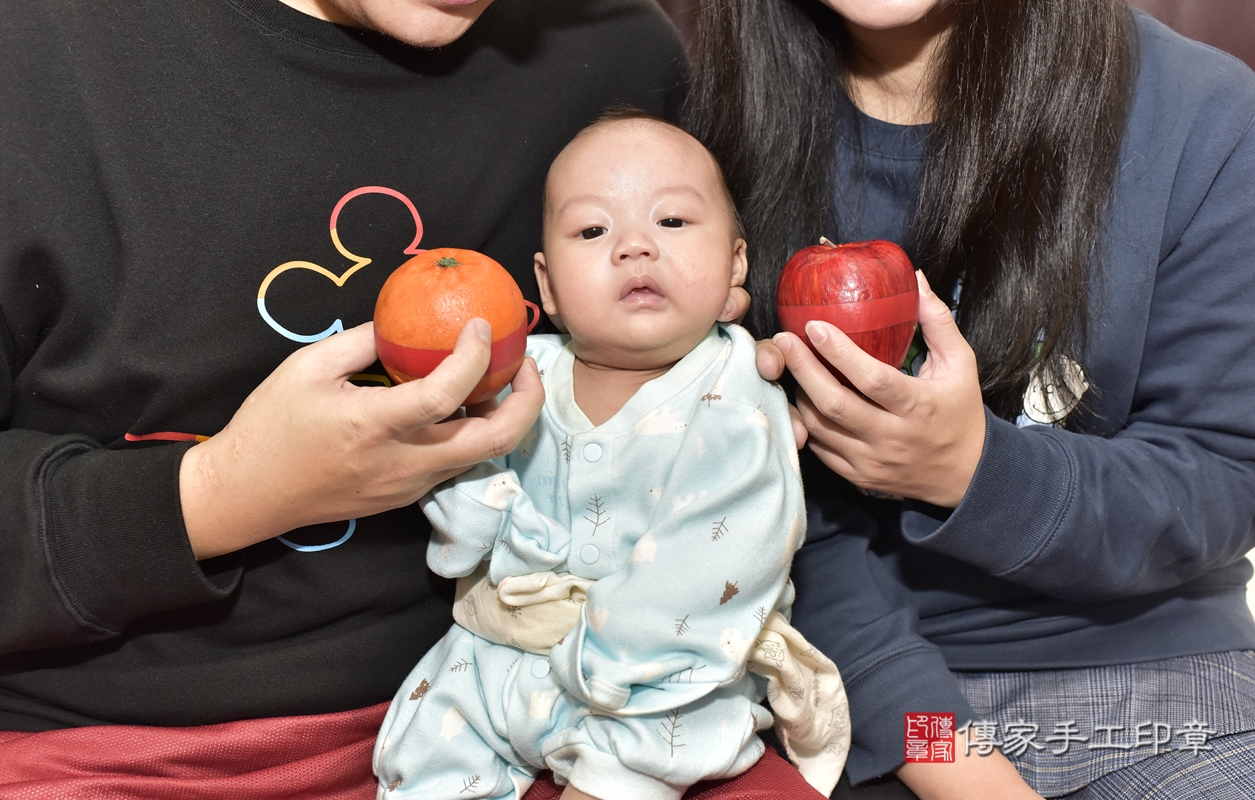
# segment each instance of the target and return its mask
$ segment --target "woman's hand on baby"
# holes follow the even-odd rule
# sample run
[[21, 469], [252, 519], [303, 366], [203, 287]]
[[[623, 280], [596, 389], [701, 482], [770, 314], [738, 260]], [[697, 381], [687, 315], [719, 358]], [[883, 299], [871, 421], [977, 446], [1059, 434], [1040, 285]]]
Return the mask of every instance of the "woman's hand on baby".
[[513, 391], [500, 405], [482, 404], [469, 415], [452, 417], [489, 366], [491, 329], [484, 320], [473, 320], [464, 327], [454, 350], [428, 377], [392, 387], [356, 387], [349, 379], [376, 361], [372, 324], [362, 325], [295, 351], [255, 389], [221, 432], [187, 452], [180, 467], [179, 484], [185, 525], [196, 557], [205, 558], [231, 552], [302, 526], [366, 516], [413, 503], [433, 487], [480, 462], [512, 451], [537, 419], [545, 396], [533, 361], [526, 359], [513, 383]]
[[839, 383], [796, 335], [780, 333], [773, 340], [798, 383], [797, 404], [814, 452], [827, 466], [859, 487], [917, 499], [953, 509], [967, 491], [983, 451], [986, 425], [975, 355], [958, 329], [946, 304], [934, 294], [921, 273], [917, 273], [920, 290], [920, 323], [929, 354], [917, 377], [906, 375], [860, 350], [844, 333], [828, 323], [811, 321], [806, 331], [815, 347], [861, 391], [863, 396]]

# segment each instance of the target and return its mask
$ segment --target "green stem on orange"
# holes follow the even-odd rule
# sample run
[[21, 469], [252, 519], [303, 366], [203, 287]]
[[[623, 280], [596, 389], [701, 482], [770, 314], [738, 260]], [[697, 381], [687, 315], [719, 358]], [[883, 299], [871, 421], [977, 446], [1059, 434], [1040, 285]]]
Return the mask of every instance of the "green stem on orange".
[[436, 263], [437, 266], [442, 267], [450, 267], [459, 266], [462, 264], [455, 257], [441, 257]]

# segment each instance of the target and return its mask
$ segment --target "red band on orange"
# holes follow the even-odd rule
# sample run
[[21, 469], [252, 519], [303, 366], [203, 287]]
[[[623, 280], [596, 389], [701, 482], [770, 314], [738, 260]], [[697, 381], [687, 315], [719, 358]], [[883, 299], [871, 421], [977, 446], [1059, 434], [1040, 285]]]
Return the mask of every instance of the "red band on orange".
[[[447, 357], [452, 354], [451, 350], [429, 350], [405, 347], [383, 338], [376, 330], [375, 339], [376, 348], [381, 360], [391, 368], [410, 376], [423, 377], [427, 375]], [[523, 357], [526, 347], [527, 325], [522, 325], [513, 332], [492, 343], [490, 363], [486, 374], [490, 374], [505, 368]]]

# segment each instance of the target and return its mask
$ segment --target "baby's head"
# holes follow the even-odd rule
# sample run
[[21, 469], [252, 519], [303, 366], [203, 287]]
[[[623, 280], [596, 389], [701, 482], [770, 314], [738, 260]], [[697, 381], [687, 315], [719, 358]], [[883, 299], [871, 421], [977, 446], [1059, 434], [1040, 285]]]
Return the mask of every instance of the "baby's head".
[[570, 332], [575, 354], [584, 361], [622, 369], [655, 369], [678, 361], [702, 340], [716, 321], [730, 321], [737, 310], [730, 291], [744, 282], [747, 264], [736, 211], [716, 160], [696, 139], [670, 123], [638, 113], [624, 112], [608, 116], [582, 131], [556, 158], [549, 171], [545, 192], [543, 253], [537, 253], [535, 267], [544, 309]]

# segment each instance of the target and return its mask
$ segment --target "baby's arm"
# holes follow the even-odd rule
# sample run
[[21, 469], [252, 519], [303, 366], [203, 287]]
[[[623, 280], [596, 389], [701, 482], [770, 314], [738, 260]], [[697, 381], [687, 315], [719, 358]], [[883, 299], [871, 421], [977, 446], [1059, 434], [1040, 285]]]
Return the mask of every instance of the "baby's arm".
[[[433, 531], [428, 550], [428, 564], [435, 573], [451, 578], [468, 576], [483, 560], [492, 559], [491, 580], [498, 584], [502, 577], [549, 571], [566, 561], [570, 545], [570, 532], [565, 526], [538, 511], [524, 491], [512, 466], [519, 453], [512, 453], [503, 458], [482, 463], [462, 475], [439, 486], [420, 501], [422, 509], [432, 524]], [[527, 355], [534, 359], [542, 374], [564, 347], [563, 338], [550, 335], [528, 336]], [[523, 440], [534, 442], [545, 424], [542, 416]]]
[[463, 577], [474, 571], [481, 561], [492, 557], [490, 578], [495, 584], [507, 576], [549, 571], [565, 563], [569, 552], [571, 537], [567, 527], [538, 511], [520, 485], [515, 472], [498, 462], [484, 462], [465, 474], [442, 485], [422, 499], [421, 505], [433, 528], [428, 554], [428, 564], [434, 572], [446, 577]]

